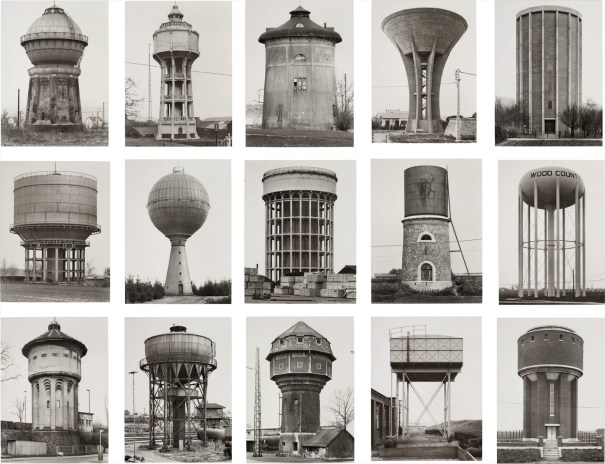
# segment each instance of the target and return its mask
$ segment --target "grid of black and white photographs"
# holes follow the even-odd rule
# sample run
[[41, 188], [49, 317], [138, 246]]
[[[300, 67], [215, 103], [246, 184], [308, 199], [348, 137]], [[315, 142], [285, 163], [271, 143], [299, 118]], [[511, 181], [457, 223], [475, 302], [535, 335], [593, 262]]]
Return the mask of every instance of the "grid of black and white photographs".
[[603, 131], [604, 0], [0, 0], [0, 460], [8, 462], [280, 462], [481, 461], [489, 463], [605, 463], [605, 159]]

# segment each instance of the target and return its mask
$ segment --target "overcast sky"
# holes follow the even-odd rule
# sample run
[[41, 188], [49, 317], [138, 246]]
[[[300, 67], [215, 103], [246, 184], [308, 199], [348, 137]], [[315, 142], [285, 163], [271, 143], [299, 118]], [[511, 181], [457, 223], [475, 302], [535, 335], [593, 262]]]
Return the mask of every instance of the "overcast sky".
[[[57, 321], [61, 327], [61, 331], [83, 343], [87, 347], [88, 351], [81, 361], [81, 372], [82, 378], [79, 384], [79, 408], [81, 412], [88, 412], [88, 388], [90, 391], [90, 410], [94, 415], [94, 421], [100, 421], [103, 425], [107, 424], [105, 408], [105, 403], [108, 397], [107, 318], [94, 318], [90, 317], [76, 318], [57, 317]], [[27, 422], [31, 422], [31, 405], [32, 398], [31, 385], [28, 381], [28, 359], [22, 355], [21, 350], [26, 343], [48, 331], [48, 325], [53, 321], [53, 315], [43, 318], [22, 318], [2, 317], [1, 322], [1, 342], [8, 345], [14, 365], [9, 373], [18, 373], [19, 377], [14, 380], [6, 381], [1, 383], [1, 419], [18, 422], [18, 416], [14, 414], [15, 410], [14, 403], [15, 399], [23, 400], [27, 390]]]
[[[454, 72], [458, 69], [468, 73], [477, 74], [476, 61], [476, 48], [475, 1], [463, 0], [373, 0], [372, 8], [372, 115], [388, 110], [408, 111], [409, 105], [408, 84], [404, 65], [399, 52], [382, 30], [382, 21], [390, 14], [406, 9], [424, 7], [448, 9], [464, 17], [468, 24], [468, 28], [452, 50], [444, 68], [440, 92], [440, 104], [441, 118], [456, 114], [457, 97]], [[461, 82], [461, 115], [470, 117], [476, 111], [476, 76], [462, 75]]]
[[[101, 233], [89, 237], [90, 246], [86, 248], [86, 261], [94, 263], [95, 269], [94, 274], [102, 275], [105, 268], [110, 266], [110, 179], [108, 162], [69, 162], [57, 161], [56, 166], [56, 171], [70, 171], [88, 174], [97, 178], [97, 222], [101, 227]], [[0, 204], [0, 248], [2, 249], [0, 259], [5, 257], [8, 265], [14, 264], [21, 270], [24, 266], [24, 251], [20, 245], [21, 239], [18, 235], [9, 233], [10, 225], [14, 223], [14, 178], [21, 174], [39, 171], [55, 171], [55, 161], [41, 162], [14, 162], [2, 161], [0, 165], [0, 193], [2, 200]]]
[[[518, 188], [520, 179], [529, 171], [538, 167], [561, 166], [572, 170], [581, 176], [584, 182], [586, 193], [586, 280], [587, 288], [595, 287], [600, 288], [605, 288], [605, 242], [603, 238], [603, 231], [605, 227], [604, 188], [604, 161], [499, 161], [499, 196], [498, 200], [499, 210], [498, 240], [499, 252], [499, 287], [505, 287], [518, 286], [518, 262], [517, 247], [518, 225]], [[571, 273], [567, 273], [566, 279], [571, 280]], [[543, 281], [542, 274], [539, 281]]]
[[[463, 366], [461, 372], [452, 384], [451, 395], [451, 420], [482, 420], [482, 379], [481, 366], [482, 362], [481, 327], [481, 318], [461, 317], [451, 318], [441, 317], [439, 318], [372, 318], [372, 352], [371, 381], [373, 389], [388, 397], [391, 393], [390, 375], [390, 351], [389, 330], [412, 325], [426, 325], [426, 334], [451, 336], [463, 338]], [[438, 385], [434, 383], [427, 383], [415, 382], [414, 385], [425, 402], [432, 396]], [[418, 397], [414, 395], [410, 399], [410, 421], [414, 422], [422, 412], [423, 407]], [[439, 422], [443, 416], [443, 392], [436, 398], [430, 410]], [[419, 424], [429, 426], [434, 424], [429, 414], [425, 414]], [[424, 329], [417, 333], [425, 334]]]
[[[97, 109], [101, 117], [102, 102], [105, 102], [105, 115], [108, 116], [108, 2], [102, 1], [84, 0], [80, 1], [58, 1], [57, 6], [62, 8], [76, 23], [88, 38], [88, 45], [85, 49], [81, 63], [81, 73], [79, 83], [83, 120], [92, 115], [97, 116]], [[6, 0], [1, 3], [2, 18], [1, 25], [1, 52], [2, 58], [1, 87], [2, 109], [7, 109], [11, 115], [17, 113], [17, 89], [21, 89], [21, 110], [26, 110], [29, 80], [28, 69], [33, 67], [20, 43], [20, 37], [26, 34], [32, 23], [44, 13], [45, 9], [52, 6], [52, 1], [24, 1]]]
[[353, 55], [353, 2], [337, 0], [324, 1], [320, 0], [307, 0], [300, 2], [296, 0], [246, 0], [246, 29], [245, 33], [246, 45], [246, 103], [258, 100], [258, 90], [264, 88], [265, 74], [265, 45], [258, 42], [258, 38], [268, 28], [275, 28], [287, 22], [290, 18], [289, 12], [301, 5], [311, 12], [310, 19], [316, 23], [322, 25], [326, 22], [328, 27], [334, 27], [335, 31], [341, 35], [343, 41], [335, 45], [335, 63], [337, 81], [345, 72], [347, 76], [347, 82], [354, 82]]
[[[482, 272], [482, 222], [481, 207], [482, 201], [481, 160], [447, 160], [425, 159], [422, 160], [372, 160], [372, 193], [371, 197], [372, 211], [372, 273], [385, 273], [394, 268], [401, 269], [402, 263], [402, 235], [403, 226], [401, 222], [404, 217], [404, 170], [410, 167], [422, 165], [433, 165], [448, 168], [452, 218], [470, 273]], [[451, 253], [452, 272], [457, 273], [466, 272], [462, 258], [459, 253]], [[458, 246], [450, 226], [451, 250], [457, 250]], [[391, 202], [391, 207], [385, 207], [386, 198]]]
[[[522, 10], [532, 7], [554, 4], [549, 0], [495, 0], [495, 50], [497, 58], [496, 63], [496, 80], [495, 85], [496, 95], [516, 99], [516, 15]], [[602, 104], [602, 2], [598, 0], [561, 0], [554, 3], [558, 6], [571, 8], [580, 12], [582, 16], [582, 98], [585, 102], [589, 97], [597, 103]]]
[[125, 318], [125, 363], [124, 388], [125, 400], [124, 407], [132, 412], [132, 386], [133, 376], [127, 373], [135, 370], [135, 405], [137, 413], [149, 412], [149, 386], [147, 374], [139, 369], [139, 361], [145, 357], [145, 348], [144, 343], [147, 338], [169, 332], [171, 325], [185, 325], [188, 332], [209, 338], [216, 343], [216, 357], [218, 368], [209, 375], [207, 403], [218, 403], [226, 407], [225, 412], [231, 411], [232, 374], [231, 357], [231, 323], [230, 318], [212, 318], [208, 317], [188, 318]]
[[[232, 26], [230, 1], [187, 2], [177, 3], [184, 16], [183, 20], [191, 24], [194, 30], [199, 33], [199, 44], [200, 56], [194, 61], [192, 69], [193, 98], [195, 116], [202, 118], [231, 116], [232, 105], [231, 100], [232, 86], [231, 69], [232, 59], [231, 54]], [[137, 97], [144, 99], [139, 109], [139, 120], [146, 120], [148, 116], [148, 44], [151, 44], [151, 52], [153, 56], [153, 35], [162, 23], [166, 22], [174, 2], [138, 2], [127, 1], [126, 5], [125, 56], [126, 62], [125, 67], [126, 77], [131, 77], [137, 85], [136, 90]], [[151, 67], [152, 119], [157, 120], [159, 113], [160, 89], [160, 67], [151, 55]]]
[[[279, 410], [278, 405], [279, 389], [275, 383], [270, 377], [269, 363], [265, 358], [269, 354], [273, 340], [301, 320], [325, 337], [330, 342], [332, 351], [336, 359], [333, 363], [332, 372], [333, 377], [326, 385], [321, 392], [320, 398], [321, 412], [320, 426], [330, 425], [335, 421], [334, 414], [330, 409], [334, 395], [337, 390], [345, 391], [348, 387], [354, 388], [354, 358], [353, 317], [308, 317], [304, 318], [288, 317], [277, 317], [269, 318], [247, 317], [246, 360], [247, 372], [246, 377], [246, 421], [247, 427], [252, 427], [254, 416], [254, 391], [256, 347], [259, 347], [260, 358], [263, 428], [277, 428], [279, 421], [278, 416]], [[348, 425], [346, 429], [354, 435], [354, 422]]]
[[245, 197], [244, 201], [245, 215], [245, 267], [252, 267], [259, 266], [259, 274], [265, 275], [265, 204], [262, 198], [263, 194], [263, 188], [262, 177], [265, 172], [277, 168], [295, 166], [315, 167], [329, 169], [336, 173], [338, 179], [336, 191], [338, 197], [334, 204], [334, 273], [338, 272], [346, 265], [356, 265], [356, 173], [354, 161], [298, 161], [247, 161], [245, 165]]
[[605, 321], [601, 319], [506, 319], [500, 318], [498, 322], [497, 382], [498, 386], [497, 392], [498, 404], [497, 427], [499, 431], [521, 430], [523, 426], [523, 380], [518, 376], [517, 343], [518, 338], [531, 328], [542, 325], [561, 325], [576, 331], [584, 339], [584, 375], [578, 380], [578, 431], [594, 431], [605, 423], [605, 398], [603, 392], [605, 357], [605, 347], [603, 335], [605, 331]]
[[170, 241], [152, 223], [146, 208], [149, 194], [155, 183], [164, 176], [172, 173], [175, 166], [183, 166], [186, 173], [196, 178], [204, 185], [209, 197], [210, 208], [205, 224], [186, 242], [186, 250], [191, 280], [198, 286], [208, 280], [231, 279], [231, 186], [230, 161], [226, 160], [127, 160], [126, 168], [126, 276], [131, 275], [145, 280], [165, 282], [171, 248]]

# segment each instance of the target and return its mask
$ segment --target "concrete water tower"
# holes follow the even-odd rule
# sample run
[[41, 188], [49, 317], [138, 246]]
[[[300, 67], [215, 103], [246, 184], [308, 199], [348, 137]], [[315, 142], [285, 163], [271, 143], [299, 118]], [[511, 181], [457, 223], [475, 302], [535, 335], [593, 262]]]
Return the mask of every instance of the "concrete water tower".
[[263, 199], [265, 203], [265, 263], [266, 275], [273, 281], [277, 283], [285, 273], [299, 272], [323, 272], [329, 274], [333, 272], [334, 228], [334, 203], [337, 198], [336, 191], [337, 175], [332, 171], [320, 168], [298, 166], [275, 169], [265, 172], [262, 179], [263, 185]]
[[199, 56], [199, 34], [192, 29], [192, 25], [182, 20], [184, 16], [175, 3], [168, 15], [169, 21], [161, 24], [159, 29], [153, 34], [154, 52], [153, 57], [160, 66], [161, 72], [160, 112], [156, 139], [198, 139], [194, 110], [192, 86], [192, 64]]
[[525, 174], [519, 183], [518, 196], [518, 297], [532, 295], [537, 299], [541, 290], [544, 297], [556, 297], [565, 296], [568, 290], [572, 290], [575, 297], [586, 296], [585, 189], [582, 178], [571, 169], [559, 167], [544, 167], [534, 169]]
[[270, 375], [281, 391], [281, 425], [279, 447], [279, 454], [296, 455], [302, 454], [304, 443], [320, 430], [320, 417], [321, 413], [320, 392], [332, 376], [332, 363], [336, 359], [332, 352], [329, 341], [323, 336], [303, 322], [299, 321], [272, 341], [271, 351], [266, 358], [270, 363]]
[[435, 291], [452, 286], [449, 228], [450, 227], [448, 172], [443, 167], [425, 165], [408, 168], [404, 172], [404, 187], [405, 191], [403, 229], [403, 252], [402, 259], [403, 283], [419, 291]]
[[565, 7], [548, 5], [528, 8], [518, 13], [516, 17], [516, 33], [517, 59], [516, 88], [517, 102], [520, 106], [523, 116], [523, 123], [530, 132], [547, 133], [557, 133], [561, 130], [570, 130], [557, 115], [573, 104], [582, 104], [582, 17], [578, 11]]
[[539, 326], [529, 330], [518, 339], [518, 374], [523, 380], [523, 438], [536, 439], [543, 436], [546, 440], [555, 440], [560, 436], [564, 438], [577, 438], [578, 418], [578, 380], [583, 374], [583, 340], [574, 330], [560, 326]]
[[61, 171], [40, 171], [19, 175], [14, 180], [14, 222], [10, 228], [10, 232], [18, 235], [22, 240], [21, 244], [25, 252], [25, 279], [30, 281], [73, 282], [83, 281], [86, 276], [86, 263], [85, 250], [91, 244], [86, 240], [90, 235], [101, 233], [101, 228], [97, 223], [97, 179], [89, 174]]
[[400, 53], [406, 70], [409, 93], [409, 114], [405, 132], [443, 133], [439, 104], [441, 80], [445, 65], [451, 51], [468, 27], [466, 20], [461, 16], [451, 11], [435, 8], [415, 8], [396, 12], [383, 19], [382, 29]]
[[[32, 429], [33, 433], [44, 431], [64, 432], [73, 431], [78, 431], [79, 426], [78, 405], [78, 391], [81, 378], [81, 358], [86, 355], [87, 349], [84, 344], [61, 331], [61, 325], [54, 319], [49, 325], [47, 331], [29, 342], [22, 349], [22, 353], [28, 360], [28, 380], [31, 384], [32, 394], [31, 402], [32, 418]], [[60, 437], [55, 441], [60, 444]]]
[[209, 197], [205, 188], [199, 180], [192, 176], [185, 173], [184, 167], [174, 167], [172, 173], [163, 177], [155, 183], [149, 195], [147, 206], [149, 216], [155, 227], [171, 241], [171, 250], [164, 291], [165, 295], [193, 295], [185, 247], [186, 242], [194, 233], [200, 229], [206, 220], [210, 209]]
[[318, 25], [310, 19], [310, 11], [300, 6], [290, 12], [291, 19], [277, 28], [269, 28], [257, 39], [266, 46], [266, 62], [262, 124], [262, 128], [307, 129], [332, 130], [337, 112], [335, 66], [335, 45], [343, 40], [341, 36], [330, 27]]
[[41, 17], [34, 21], [25, 35], [21, 36], [21, 43], [34, 67], [28, 70], [30, 78], [25, 120], [25, 127], [36, 130], [43, 130], [56, 128], [64, 130], [81, 128], [82, 122], [81, 105], [78, 78], [81, 72], [80, 67], [84, 49], [88, 44], [88, 40], [75, 22], [63, 9], [53, 5], [45, 10]]
[[173, 325], [168, 333], [153, 336], [145, 340], [145, 357], [140, 362], [140, 367], [149, 377], [149, 409], [150, 413], [149, 436], [149, 446], [155, 449], [156, 439], [161, 437], [163, 445], [161, 449], [191, 447], [189, 436], [196, 435], [206, 442], [206, 413], [208, 382], [209, 376], [217, 367], [215, 343], [207, 337], [187, 332], [186, 326]]

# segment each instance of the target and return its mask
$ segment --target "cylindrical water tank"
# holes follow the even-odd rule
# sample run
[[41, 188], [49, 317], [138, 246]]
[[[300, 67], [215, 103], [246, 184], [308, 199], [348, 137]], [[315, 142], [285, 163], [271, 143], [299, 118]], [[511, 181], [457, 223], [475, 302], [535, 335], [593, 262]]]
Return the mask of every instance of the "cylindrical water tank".
[[406, 218], [411, 216], [422, 215], [435, 215], [448, 217], [448, 199], [447, 170], [437, 166], [424, 165], [411, 167], [404, 171], [404, 185], [405, 195], [404, 214]]
[[207, 364], [216, 365], [215, 352], [215, 343], [210, 339], [200, 335], [186, 332], [186, 328], [182, 326], [174, 326], [170, 328], [170, 332], [150, 337], [145, 342], [145, 355], [147, 364], [175, 362], [173, 363], [186, 362], [204, 363]]
[[583, 339], [574, 330], [560, 326], [539, 326], [529, 330], [518, 339], [518, 365], [519, 375], [542, 370], [546, 368], [577, 373], [581, 375], [583, 368]]
[[169, 55], [180, 52], [199, 55], [199, 35], [197, 31], [192, 30], [192, 25], [187, 22], [183, 21], [184, 14], [179, 10], [177, 5], [173, 5], [171, 11], [168, 16], [170, 21], [162, 24], [158, 30], [156, 30], [153, 36], [154, 42], [154, 55]]
[[85, 240], [90, 235], [100, 230], [97, 225], [97, 181], [95, 177], [86, 174], [71, 172], [53, 172], [37, 172], [22, 174], [14, 179], [14, 230], [25, 240]]
[[292, 167], [278, 168], [265, 172], [262, 179], [263, 185], [263, 196], [275, 192], [304, 190], [330, 193], [336, 195], [337, 176], [333, 171], [321, 168], [301, 166]]

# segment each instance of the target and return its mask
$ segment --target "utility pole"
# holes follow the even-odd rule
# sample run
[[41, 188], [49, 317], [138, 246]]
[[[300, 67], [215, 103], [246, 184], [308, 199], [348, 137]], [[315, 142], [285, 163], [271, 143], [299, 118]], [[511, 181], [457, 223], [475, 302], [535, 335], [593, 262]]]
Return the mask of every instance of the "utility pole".
[[18, 89], [18, 93], [17, 112], [17, 127], [19, 130], [21, 126], [20, 121], [20, 89]]
[[455, 73], [455, 77], [457, 88], [457, 107], [456, 128], [456, 141], [459, 142], [460, 140], [460, 69], [457, 69]]
[[261, 399], [260, 376], [260, 362], [259, 347], [256, 347], [255, 383], [254, 421], [254, 440], [253, 457], [262, 457], [262, 433], [261, 410]]
[[134, 377], [137, 372], [135, 371], [131, 371], [128, 373], [132, 375], [132, 394], [133, 394], [132, 398], [133, 404], [133, 462], [136, 462], [136, 423], [135, 400], [135, 377]]
[[344, 105], [343, 105], [345, 113], [346, 115], [347, 111], [348, 104], [347, 97], [347, 76], [345, 72], [344, 74]]
[[[27, 391], [24, 391], [24, 425], [27, 421]], [[33, 417], [32, 419], [32, 431], [33, 429]]]
[[152, 121], [152, 101], [151, 80], [151, 76], [150, 55], [151, 55], [150, 50], [150, 43], [148, 43], [148, 121]]
[[90, 413], [90, 391], [89, 389], [85, 390], [88, 392], [88, 413]]

